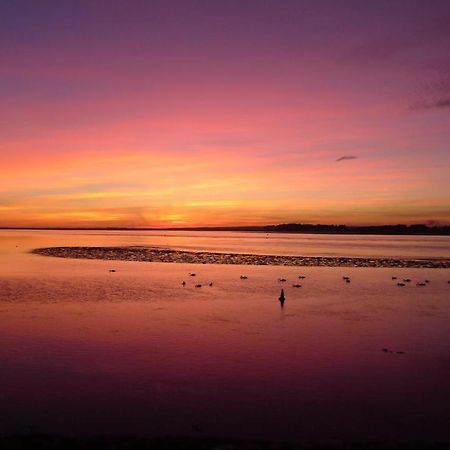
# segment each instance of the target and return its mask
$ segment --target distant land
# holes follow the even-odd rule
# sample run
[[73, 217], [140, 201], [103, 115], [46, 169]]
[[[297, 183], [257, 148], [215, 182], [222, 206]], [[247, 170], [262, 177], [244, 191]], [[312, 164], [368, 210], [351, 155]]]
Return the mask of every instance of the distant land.
[[[251, 231], [271, 233], [288, 233], [311, 234], [345, 234], [388, 235], [450, 235], [450, 226], [435, 226], [431, 227], [423, 224], [403, 225], [358, 226], [336, 225], [308, 224], [299, 224], [294, 223], [290, 224], [284, 224], [260, 226], [224, 227], [208, 227], [186, 228], [184, 230], [213, 231]], [[175, 228], [170, 229], [175, 231]]]
[[0, 227], [3, 230], [74, 230], [111, 231], [228, 231], [251, 232], [279, 233], [320, 234], [350, 234], [373, 235], [440, 235], [445, 236], [450, 235], [450, 226], [446, 225], [442, 226], [430, 226], [423, 224], [403, 225], [405, 224], [391, 225], [363, 226], [333, 225], [291, 223], [286, 224], [255, 226], [189, 227], [166, 227], [162, 228], [158, 227], [143, 227], [139, 228], [131, 227], [30, 227]]

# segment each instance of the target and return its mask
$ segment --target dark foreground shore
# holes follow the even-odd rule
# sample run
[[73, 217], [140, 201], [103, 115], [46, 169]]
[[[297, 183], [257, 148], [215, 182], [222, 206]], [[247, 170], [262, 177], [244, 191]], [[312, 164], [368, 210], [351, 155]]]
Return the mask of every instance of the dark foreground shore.
[[192, 252], [150, 247], [53, 247], [49, 248], [39, 248], [32, 251], [33, 254], [65, 258], [113, 260], [177, 263], [210, 264], [266, 265], [293, 266], [355, 267], [414, 268], [450, 268], [450, 259], [443, 258], [435, 259], [410, 259], [376, 258], [334, 257], [288, 256], [240, 254], [205, 252]]
[[104, 450], [108, 449], [123, 450], [250, 450], [363, 450], [444, 450], [449, 448], [448, 443], [436, 442], [373, 442], [323, 441], [299, 443], [290, 443], [251, 441], [244, 441], [229, 439], [201, 438], [147, 438], [127, 437], [119, 438], [97, 437], [88, 438], [66, 437], [36, 433], [27, 435], [0, 436], [0, 449], [17, 450], [82, 450]]

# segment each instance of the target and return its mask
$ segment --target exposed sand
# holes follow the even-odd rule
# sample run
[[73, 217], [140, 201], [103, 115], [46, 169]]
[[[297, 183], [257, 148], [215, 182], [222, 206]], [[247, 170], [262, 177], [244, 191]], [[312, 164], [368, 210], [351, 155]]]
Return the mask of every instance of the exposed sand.
[[33, 254], [65, 258], [115, 260], [176, 263], [213, 264], [262, 265], [297, 266], [353, 267], [415, 268], [450, 268], [450, 259], [445, 258], [427, 259], [364, 258], [344, 257], [319, 257], [262, 255], [204, 252], [192, 252], [151, 247], [51, 247], [49, 248], [39, 248], [32, 251]]

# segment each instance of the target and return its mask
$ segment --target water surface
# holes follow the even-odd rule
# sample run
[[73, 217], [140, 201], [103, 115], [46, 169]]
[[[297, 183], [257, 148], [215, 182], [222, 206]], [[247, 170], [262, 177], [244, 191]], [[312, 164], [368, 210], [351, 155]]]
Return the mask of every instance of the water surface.
[[[449, 440], [450, 364], [450, 270], [222, 266], [73, 260], [41, 257], [27, 253], [31, 248], [58, 245], [164, 245], [173, 248], [257, 253], [333, 255], [337, 251], [349, 256], [449, 256], [449, 238], [269, 235], [253, 233], [208, 233], [38, 232], [0, 231], [0, 432], [37, 430], [46, 432], [169, 435], [205, 435], [270, 439], [348, 438]], [[398, 287], [392, 276], [413, 280], [403, 288]], [[287, 296], [283, 310], [277, 299], [282, 286]], [[430, 280], [426, 287], [416, 287], [416, 281]], [[343, 283], [343, 274], [351, 277], [351, 284]], [[293, 288], [291, 284], [301, 282], [303, 288]]]

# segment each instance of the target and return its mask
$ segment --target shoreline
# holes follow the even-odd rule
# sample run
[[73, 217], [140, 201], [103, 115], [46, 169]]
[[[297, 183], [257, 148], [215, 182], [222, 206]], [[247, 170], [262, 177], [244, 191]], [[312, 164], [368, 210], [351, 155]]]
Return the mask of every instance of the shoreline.
[[199, 264], [254, 265], [261, 265], [311, 267], [362, 267], [385, 268], [427, 268], [446, 269], [450, 268], [450, 258], [422, 259], [392, 258], [342, 257], [294, 256], [248, 254], [208, 252], [194, 252], [159, 248], [155, 247], [58, 247], [38, 248], [31, 251], [32, 254], [54, 257], [78, 259], [118, 260], [123, 261], [176, 263]]

